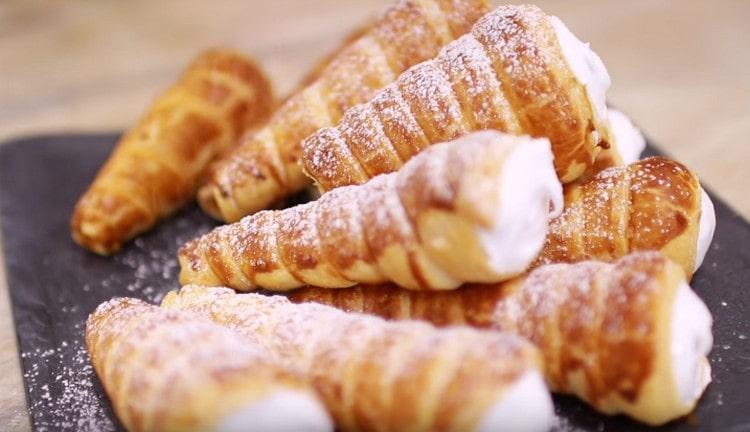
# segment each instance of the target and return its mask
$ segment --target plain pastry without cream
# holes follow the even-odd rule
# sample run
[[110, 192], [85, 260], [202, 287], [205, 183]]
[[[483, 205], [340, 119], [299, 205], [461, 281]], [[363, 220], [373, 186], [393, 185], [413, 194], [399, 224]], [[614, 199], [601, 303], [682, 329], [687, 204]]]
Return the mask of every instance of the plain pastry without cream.
[[260, 288], [286, 290], [308, 285], [335, 288], [362, 283], [378, 283], [392, 281], [405, 288], [433, 290], [455, 288], [465, 282], [498, 282], [524, 272], [536, 257], [544, 242], [549, 219], [562, 212], [562, 188], [555, 174], [549, 140], [507, 135], [492, 130], [470, 134], [453, 142], [434, 145], [408, 162], [399, 172], [381, 175], [367, 183], [338, 189], [323, 195], [319, 200], [281, 211], [262, 211], [231, 225], [223, 226], [183, 246], [179, 253], [181, 283], [208, 286], [222, 285], [241, 290]]
[[515, 332], [531, 340], [543, 353], [546, 380], [553, 391], [574, 394], [606, 414], [623, 413], [649, 424], [661, 424], [684, 415], [693, 409], [711, 378], [707, 355], [712, 346], [711, 316], [705, 305], [689, 287], [681, 268], [657, 252], [639, 252], [620, 259], [612, 264], [590, 261], [573, 264], [552, 264], [538, 268], [526, 276], [497, 285], [469, 285], [450, 292], [418, 292], [401, 290], [393, 286], [363, 286], [338, 290], [307, 288], [290, 293], [290, 298], [296, 302], [316, 302], [335, 306], [348, 311], [371, 313], [392, 319], [424, 319], [438, 325], [466, 324]]
[[573, 262], [590, 259], [612, 261], [633, 251], [646, 250], [658, 250], [680, 265], [689, 278], [702, 263], [713, 235], [715, 219], [712, 203], [700, 186], [697, 176], [680, 163], [663, 157], [649, 157], [626, 166], [609, 168], [600, 172], [587, 182], [565, 185], [565, 208], [559, 217], [551, 221], [545, 245], [534, 265], [563, 262]]
[[401, 75], [396, 82], [379, 91], [369, 102], [349, 109], [335, 127], [323, 128], [303, 141], [305, 171], [314, 179], [322, 190], [363, 182], [376, 175], [397, 170], [404, 162], [431, 144], [453, 139], [475, 130], [495, 129], [516, 134], [550, 138], [558, 176], [564, 184], [576, 180], [591, 167], [600, 148], [608, 146], [609, 134], [605, 96], [609, 83], [609, 77], [599, 58], [584, 44], [577, 40], [560, 21], [547, 15], [535, 6], [502, 6], [481, 18], [467, 34], [443, 48], [435, 58], [413, 67]]
[[119, 298], [101, 304], [89, 318], [86, 328], [86, 342], [92, 363], [120, 421], [130, 431], [178, 432], [301, 431], [333, 431], [333, 423], [311, 387], [301, 376], [282, 367], [263, 346], [250, 342], [231, 331], [199, 316], [187, 312], [167, 311], [135, 299]]
[[393, 81], [412, 65], [434, 57], [441, 47], [469, 31], [473, 23], [491, 9], [487, 0], [399, 0], [357, 38], [342, 49], [318, 72], [312, 72], [317, 79], [290, 97], [273, 115], [265, 126], [249, 136], [214, 168], [208, 181], [199, 191], [198, 200], [202, 208], [213, 217], [226, 221], [236, 221], [244, 216], [265, 208], [310, 184], [310, 180], [305, 177], [299, 163], [302, 152], [300, 141], [322, 127], [335, 125], [347, 109], [370, 99], [377, 91]]
[[71, 219], [72, 238], [80, 245], [96, 253], [104, 255], [114, 253], [128, 240], [152, 227], [160, 220], [172, 214], [192, 199], [201, 178], [212, 160], [233, 146], [240, 135], [266, 118], [272, 107], [273, 101], [269, 82], [254, 62], [239, 53], [221, 49], [213, 49], [202, 53], [187, 69], [176, 84], [155, 99], [137, 125], [123, 136], [89, 188], [78, 201]]
[[276, 355], [278, 364], [299, 371], [311, 382], [341, 430], [431, 431], [435, 430], [458, 431], [548, 431], [554, 419], [552, 403], [539, 368], [539, 352], [523, 338], [494, 331], [485, 331], [464, 327], [437, 329], [428, 324], [414, 321], [388, 322], [376, 317], [347, 313], [319, 304], [294, 305], [282, 296], [267, 296], [256, 294], [238, 294], [227, 288], [186, 287], [165, 296], [162, 308], [195, 312], [240, 333], [253, 344], [260, 344]]

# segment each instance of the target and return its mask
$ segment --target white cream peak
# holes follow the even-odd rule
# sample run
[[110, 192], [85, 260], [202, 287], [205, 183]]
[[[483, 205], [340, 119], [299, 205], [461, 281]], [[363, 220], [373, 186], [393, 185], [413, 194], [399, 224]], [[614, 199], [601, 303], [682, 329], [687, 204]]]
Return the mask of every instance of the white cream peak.
[[702, 265], [706, 254], [713, 239], [716, 223], [715, 210], [711, 199], [701, 186], [701, 214], [699, 224], [699, 231], [697, 241], [695, 271]]
[[580, 41], [558, 17], [550, 16], [549, 20], [554, 29], [564, 57], [578, 81], [584, 85], [598, 121], [606, 124], [608, 115], [606, 103], [606, 94], [611, 84], [609, 75], [602, 61], [597, 54], [592, 51], [589, 45]]
[[559, 216], [563, 208], [563, 198], [562, 187], [556, 175], [550, 143], [547, 139], [529, 139], [529, 142], [516, 147], [506, 159], [499, 186], [502, 193], [497, 211], [496, 224], [489, 229], [478, 228], [478, 236], [494, 270], [500, 274], [514, 274], [523, 272], [538, 254], [544, 244], [550, 219]]
[[247, 432], [251, 431], [266, 432], [285, 432], [298, 431], [325, 432], [334, 430], [334, 424], [323, 406], [312, 394], [291, 390], [280, 390], [233, 412], [224, 418], [217, 427], [217, 432]]
[[521, 432], [549, 431], [555, 422], [555, 418], [552, 400], [543, 378], [538, 371], [524, 373], [509, 389], [505, 390], [480, 422], [476, 430], [478, 432], [510, 431]]
[[610, 108], [608, 114], [612, 133], [613, 133], [616, 148], [624, 164], [630, 164], [640, 159], [641, 154], [645, 148], [646, 144], [644, 136], [638, 128], [634, 125], [629, 117], [620, 111], [615, 109]]
[[710, 366], [707, 360], [707, 356], [713, 346], [713, 339], [711, 331], [712, 319], [710, 312], [703, 302], [684, 281], [678, 288], [672, 310], [670, 353], [674, 380], [680, 399], [685, 405], [692, 406], [700, 397], [711, 379]]

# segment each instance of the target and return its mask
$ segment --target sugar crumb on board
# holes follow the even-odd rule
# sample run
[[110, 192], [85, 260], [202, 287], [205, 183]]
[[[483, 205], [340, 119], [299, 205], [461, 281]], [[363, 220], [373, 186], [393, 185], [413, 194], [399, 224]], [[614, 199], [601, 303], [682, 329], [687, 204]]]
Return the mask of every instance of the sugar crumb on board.
[[57, 316], [68, 316], [59, 325], [69, 326], [70, 330], [61, 331], [61, 339], [45, 337], [45, 342], [34, 344], [35, 348], [22, 351], [20, 356], [24, 366], [24, 380], [28, 395], [28, 411], [35, 431], [54, 431], [63, 430], [96, 432], [118, 430], [108, 399], [102, 390], [89, 359], [83, 339], [86, 316], [90, 311], [77, 300], [79, 295], [98, 298], [116, 296], [138, 297], [153, 304], [159, 302], [168, 291], [178, 286], [177, 278], [179, 266], [175, 253], [178, 247], [194, 236], [208, 232], [213, 226], [212, 221], [201, 219], [198, 224], [182, 219], [178, 219], [167, 236], [168, 240], [159, 237], [147, 236], [136, 238], [133, 243], [109, 259], [112, 270], [101, 278], [89, 279], [77, 286], [77, 291], [69, 292], [61, 291], [49, 306], [58, 308]]
[[[44, 350], [38, 348], [21, 354], [22, 361], [28, 364], [24, 376], [29, 393], [31, 403], [29, 409], [32, 419], [34, 430], [39, 432], [63, 430], [90, 431], [114, 431], [116, 427], [112, 421], [106, 399], [99, 392], [95, 383], [94, 371], [83, 343], [77, 340], [71, 342], [63, 341], [56, 347]], [[42, 392], [35, 396], [33, 392]], [[75, 326], [81, 330], [83, 326]]]

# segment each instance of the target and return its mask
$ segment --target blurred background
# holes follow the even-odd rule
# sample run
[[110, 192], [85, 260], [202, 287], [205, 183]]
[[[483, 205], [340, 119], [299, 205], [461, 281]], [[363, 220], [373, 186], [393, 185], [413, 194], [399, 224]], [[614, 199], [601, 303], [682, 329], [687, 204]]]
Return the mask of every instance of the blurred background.
[[[338, 43], [345, 33], [389, 4], [384, 0], [166, 1], [52, 1], [0, 0], [0, 141], [23, 135], [67, 131], [97, 131], [120, 130], [131, 125], [157, 92], [167, 86], [198, 51], [218, 44], [236, 47], [256, 57], [273, 78], [278, 95], [286, 94], [312, 63]], [[744, 0], [650, 0], [630, 1], [570, 0], [566, 1], [536, 0], [546, 12], [558, 15], [582, 40], [588, 41], [603, 59], [613, 80], [609, 101], [629, 114], [651, 140], [698, 172], [709, 187], [731, 202], [745, 216], [750, 218], [750, 195], [745, 193], [745, 169], [750, 159], [750, 1]]]
[[[226, 45], [243, 50], [258, 59], [274, 81], [278, 95], [284, 95], [317, 59], [334, 47], [347, 32], [385, 7], [386, 0], [146, 1], [54, 1], [0, 0], [0, 141], [28, 135], [72, 131], [118, 131], [132, 124], [156, 93], [169, 84], [196, 53], [206, 47]], [[588, 41], [603, 59], [613, 80], [609, 101], [630, 115], [652, 141], [699, 173], [705, 183], [746, 217], [750, 217], [750, 198], [745, 177], [750, 157], [750, 0], [640, 0], [634, 1], [570, 0], [564, 1], [536, 0], [543, 9], [560, 17], [582, 40]], [[27, 426], [19, 373], [0, 375], [0, 422], [13, 430]], [[0, 369], [19, 370], [6, 301], [0, 302], [0, 313], [4, 318]]]

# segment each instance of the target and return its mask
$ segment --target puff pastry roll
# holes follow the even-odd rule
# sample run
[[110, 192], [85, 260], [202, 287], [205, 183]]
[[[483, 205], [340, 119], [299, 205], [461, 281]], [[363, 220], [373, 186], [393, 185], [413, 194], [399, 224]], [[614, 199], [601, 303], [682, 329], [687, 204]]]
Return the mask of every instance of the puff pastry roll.
[[281, 211], [262, 211], [231, 225], [223, 226], [183, 246], [179, 252], [181, 283], [208, 286], [222, 285], [241, 290], [256, 289], [286, 290], [308, 285], [334, 288], [363, 283], [392, 281], [405, 288], [430, 290], [453, 289], [465, 282], [497, 282], [523, 273], [536, 257], [544, 242], [548, 220], [562, 212], [562, 188], [556, 176], [548, 140], [506, 135], [493, 130], [468, 135], [452, 142], [433, 146], [408, 162], [399, 172], [382, 175], [364, 184], [342, 188], [323, 195], [319, 200]]
[[624, 167], [609, 168], [599, 173], [587, 182], [565, 186], [565, 204], [563, 213], [551, 222], [545, 245], [534, 265], [555, 262], [572, 262], [590, 259], [611, 261], [632, 251], [647, 250], [659, 250], [681, 266], [689, 278], [702, 263], [712, 239], [715, 226], [715, 215], [712, 202], [700, 185], [697, 177], [682, 164], [663, 157], [650, 157]]
[[469, 285], [450, 292], [416, 292], [398, 289], [393, 286], [363, 286], [339, 290], [308, 288], [292, 292], [289, 297], [296, 302], [318, 302], [350, 311], [370, 313], [393, 319], [425, 319], [437, 325], [467, 324], [514, 332], [527, 338], [540, 348], [543, 355], [546, 379], [552, 391], [575, 394], [603, 413], [612, 414], [622, 413], [652, 425], [661, 424], [686, 414], [693, 409], [710, 380], [710, 367], [706, 356], [712, 347], [711, 316], [705, 305], [689, 287], [681, 268], [657, 252], [638, 252], [609, 263], [589, 261], [573, 264], [552, 264], [538, 268], [526, 276], [496, 285]]
[[264, 347], [250, 342], [235, 333], [204, 318], [187, 312], [167, 311], [135, 299], [119, 298], [101, 304], [89, 318], [86, 329], [86, 341], [92, 362], [119, 419], [128, 431], [280, 431], [333, 431], [332, 422], [313, 389], [302, 377], [281, 367]]
[[320, 73], [318, 79], [292, 96], [274, 114], [265, 127], [252, 134], [217, 165], [207, 182], [198, 192], [200, 206], [213, 217], [230, 222], [265, 208], [312, 183], [302, 172], [299, 162], [302, 152], [300, 141], [320, 128], [336, 124], [348, 108], [367, 101], [380, 89], [395, 80], [399, 74], [415, 64], [434, 57], [442, 46], [468, 31], [473, 23], [491, 8], [487, 0], [401, 0], [392, 6], [361, 36], [340, 51]]
[[574, 181], [591, 167], [600, 148], [608, 146], [609, 134], [605, 96], [609, 83], [609, 77], [599, 58], [584, 44], [575, 38], [559, 19], [547, 15], [535, 6], [502, 6], [481, 18], [467, 34], [443, 48], [436, 58], [417, 65], [401, 75], [396, 82], [377, 93], [368, 103], [351, 108], [335, 127], [323, 128], [303, 141], [305, 171], [314, 179], [322, 190], [363, 182], [374, 175], [397, 170], [403, 162], [431, 144], [452, 139], [472, 131], [490, 129], [550, 138], [558, 176], [563, 183]]
[[88, 189], [78, 201], [71, 219], [72, 237], [78, 244], [98, 254], [106, 255], [115, 252], [128, 240], [154, 226], [156, 222], [170, 215], [193, 198], [199, 182], [211, 160], [234, 144], [242, 132], [264, 120], [270, 112], [273, 101], [269, 82], [253, 61], [238, 53], [221, 49], [203, 52], [186, 70], [175, 85], [156, 98], [138, 124], [121, 138], [113, 152]]
[[298, 370], [310, 380], [341, 430], [434, 431], [490, 431], [511, 429], [515, 431], [547, 431], [554, 418], [551, 401], [538, 367], [538, 353], [528, 342], [516, 336], [462, 327], [438, 330], [427, 324], [414, 321], [390, 322], [371, 316], [347, 313], [318, 304], [294, 305], [281, 295], [272, 297], [256, 294], [238, 294], [227, 288], [187, 287], [167, 295], [161, 306], [166, 309], [192, 311], [205, 316], [242, 334], [253, 343], [263, 344], [278, 356], [279, 363]]

